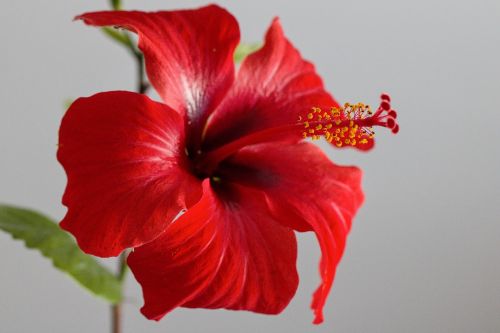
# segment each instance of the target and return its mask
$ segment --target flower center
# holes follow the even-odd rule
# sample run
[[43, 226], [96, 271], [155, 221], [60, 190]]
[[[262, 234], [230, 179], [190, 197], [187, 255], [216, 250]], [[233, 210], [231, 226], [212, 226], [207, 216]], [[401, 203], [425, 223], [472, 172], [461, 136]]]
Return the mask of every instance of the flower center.
[[328, 111], [324, 111], [320, 108], [313, 107], [311, 111], [298, 116], [298, 121], [280, 126], [266, 129], [246, 135], [213, 150], [200, 154], [196, 162], [197, 166], [202, 170], [202, 175], [214, 176], [214, 172], [220, 162], [246, 146], [292, 138], [296, 137], [297, 141], [301, 139], [310, 138], [317, 140], [322, 137], [337, 147], [355, 147], [362, 150], [368, 150], [373, 146], [375, 133], [372, 127], [379, 126], [389, 128], [395, 135], [399, 130], [399, 126], [396, 121], [397, 113], [391, 107], [389, 94], [382, 94], [380, 105], [374, 113], [369, 106], [361, 103], [355, 104], [346, 103], [343, 107], [333, 107]]

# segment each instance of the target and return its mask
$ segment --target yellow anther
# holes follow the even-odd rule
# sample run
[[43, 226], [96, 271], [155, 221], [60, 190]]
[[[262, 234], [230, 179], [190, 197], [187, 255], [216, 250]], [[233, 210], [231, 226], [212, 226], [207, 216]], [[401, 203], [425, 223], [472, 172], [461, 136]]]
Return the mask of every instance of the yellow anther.
[[299, 121], [303, 122], [304, 128], [303, 136], [312, 138], [313, 140], [317, 140], [321, 137], [324, 137], [326, 141], [335, 143], [338, 148], [346, 145], [355, 146], [362, 144], [368, 144], [374, 136], [373, 128], [363, 126], [368, 123], [365, 119], [371, 116], [372, 112], [370, 106], [363, 103], [350, 104], [346, 102], [343, 106], [337, 107], [332, 107], [328, 112], [324, 112], [321, 108], [313, 107], [309, 113], [305, 116], [299, 117]]

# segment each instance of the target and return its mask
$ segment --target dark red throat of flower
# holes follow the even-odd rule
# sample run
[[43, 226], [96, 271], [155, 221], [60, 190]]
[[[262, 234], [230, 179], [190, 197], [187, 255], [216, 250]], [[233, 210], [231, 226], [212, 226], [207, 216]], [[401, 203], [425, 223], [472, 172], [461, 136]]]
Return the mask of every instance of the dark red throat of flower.
[[391, 108], [391, 100], [389, 94], [382, 94], [379, 107], [374, 113], [370, 106], [362, 103], [354, 104], [347, 103], [340, 107], [333, 107], [328, 111], [315, 107], [301, 115], [298, 115], [298, 121], [278, 127], [269, 128], [261, 131], [252, 133], [204, 154], [202, 162], [209, 174], [216, 168], [217, 164], [243, 147], [255, 144], [273, 141], [281, 137], [290, 137], [294, 135], [315, 140], [323, 137], [329, 142], [338, 147], [353, 147], [363, 150], [368, 150], [373, 147], [375, 133], [373, 128], [377, 126], [389, 128], [395, 135], [399, 130], [396, 111]]

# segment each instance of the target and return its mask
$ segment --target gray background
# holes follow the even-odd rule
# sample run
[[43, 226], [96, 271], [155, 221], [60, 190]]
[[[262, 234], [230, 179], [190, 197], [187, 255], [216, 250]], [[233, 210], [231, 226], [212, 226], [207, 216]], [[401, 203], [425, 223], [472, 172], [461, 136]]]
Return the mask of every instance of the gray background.
[[[299, 241], [301, 283], [296, 297], [281, 316], [265, 316], [242, 312], [192, 310], [178, 309], [158, 323], [147, 321], [137, 312], [142, 303], [139, 287], [131, 277], [127, 283], [126, 332], [460, 332], [500, 332], [500, 199], [499, 116], [500, 2], [496, 0], [461, 1], [443, 0], [400, 1], [396, 0], [313, 1], [219, 1], [239, 18], [244, 41], [259, 41], [273, 16], [280, 15], [287, 35], [307, 58], [315, 62], [328, 87], [340, 101], [377, 103], [380, 91], [390, 92], [400, 116], [401, 132], [397, 137], [379, 129], [377, 149], [368, 154], [327, 149], [335, 162], [360, 165], [365, 171], [364, 185], [367, 201], [357, 217], [330, 299], [325, 310], [326, 322], [317, 328], [311, 325], [312, 315], [308, 308], [311, 294], [318, 282], [317, 265], [319, 252], [313, 235], [301, 235]], [[122, 49], [110, 42], [96, 30], [70, 20], [76, 13], [107, 8], [106, 0], [0, 1], [0, 201], [39, 209], [59, 219], [65, 212], [59, 201], [65, 185], [65, 176], [55, 157], [58, 124], [64, 111], [62, 100], [108, 90], [134, 89], [134, 63]], [[21, 244], [0, 233], [0, 332], [108, 332], [108, 309], [106, 304], [89, 296], [35, 252], [25, 250]], [[129, 0], [127, 8], [154, 9], [199, 6], [203, 1]]]

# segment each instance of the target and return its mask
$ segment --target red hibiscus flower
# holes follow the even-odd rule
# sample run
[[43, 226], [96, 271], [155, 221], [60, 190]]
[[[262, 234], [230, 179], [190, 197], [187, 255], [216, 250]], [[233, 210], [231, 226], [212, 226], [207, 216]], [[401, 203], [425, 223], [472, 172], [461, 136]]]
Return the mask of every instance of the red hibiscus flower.
[[70, 107], [61, 123], [58, 156], [69, 180], [62, 201], [69, 209], [60, 226], [73, 234], [84, 252], [103, 257], [115, 256], [128, 248], [134, 248], [127, 261], [143, 290], [145, 304], [141, 311], [148, 318], [158, 320], [176, 307], [246, 310], [269, 314], [281, 313], [293, 296], [299, 283], [296, 268], [297, 247], [294, 231], [312, 231], [316, 234], [322, 254], [320, 265], [321, 284], [314, 295], [312, 304], [317, 324], [323, 320], [322, 311], [355, 214], [364, 199], [360, 186], [361, 172], [357, 168], [334, 165], [314, 144], [303, 142], [303, 137], [324, 137], [335, 145], [369, 149], [373, 144], [373, 135], [369, 127], [379, 125], [397, 129], [387, 96], [383, 96], [381, 107], [373, 114], [363, 105], [340, 107], [325, 89], [312, 64], [304, 60], [284, 35], [278, 20], [274, 20], [268, 31], [263, 48], [248, 56], [236, 74], [232, 56], [240, 37], [238, 24], [231, 14], [215, 5], [199, 9], [150, 13], [121, 11], [88, 13], [78, 17], [90, 25], [122, 27], [138, 34], [140, 50], [144, 53], [148, 78], [164, 102], [156, 102], [141, 94], [121, 91], [107, 92], [79, 99]]

